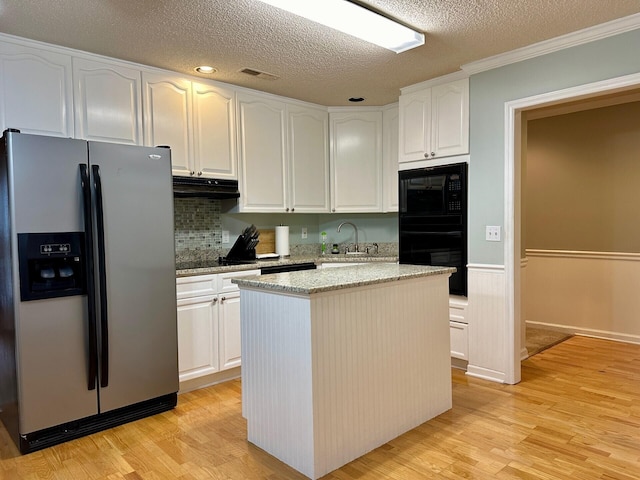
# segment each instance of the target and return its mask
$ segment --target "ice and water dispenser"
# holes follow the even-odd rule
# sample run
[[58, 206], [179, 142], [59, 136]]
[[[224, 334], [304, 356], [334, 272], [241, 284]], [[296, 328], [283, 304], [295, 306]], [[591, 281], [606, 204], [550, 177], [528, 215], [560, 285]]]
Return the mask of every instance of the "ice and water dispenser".
[[68, 233], [28, 233], [18, 234], [19, 271], [20, 277], [21, 300], [25, 301], [86, 294], [86, 273], [83, 232], [72, 232]]

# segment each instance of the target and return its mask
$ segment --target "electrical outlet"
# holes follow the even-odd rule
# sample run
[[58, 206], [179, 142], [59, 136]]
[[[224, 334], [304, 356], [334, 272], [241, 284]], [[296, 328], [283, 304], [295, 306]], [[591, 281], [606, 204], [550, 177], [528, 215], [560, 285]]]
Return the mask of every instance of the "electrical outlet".
[[499, 226], [486, 226], [486, 240], [488, 241], [492, 241], [499, 242], [501, 239], [501, 227]]
[[222, 231], [222, 243], [224, 244], [228, 244], [230, 240], [229, 237], [229, 231], [223, 230]]
[[302, 227], [301, 232], [301, 237], [302, 239], [306, 239], [308, 236], [308, 232], [307, 227]]

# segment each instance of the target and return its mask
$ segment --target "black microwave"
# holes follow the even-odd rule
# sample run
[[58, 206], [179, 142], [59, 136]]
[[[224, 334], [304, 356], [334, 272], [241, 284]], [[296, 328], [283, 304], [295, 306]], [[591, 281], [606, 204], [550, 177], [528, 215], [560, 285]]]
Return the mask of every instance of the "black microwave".
[[463, 215], [466, 205], [466, 164], [457, 164], [449, 166], [435, 167], [399, 172], [399, 210], [401, 214], [428, 216], [455, 215]]

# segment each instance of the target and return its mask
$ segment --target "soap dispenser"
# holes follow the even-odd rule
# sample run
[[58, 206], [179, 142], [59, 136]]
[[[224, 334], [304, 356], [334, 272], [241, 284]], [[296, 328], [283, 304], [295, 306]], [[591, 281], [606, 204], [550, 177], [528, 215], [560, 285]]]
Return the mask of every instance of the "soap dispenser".
[[325, 255], [326, 251], [326, 241], [327, 235], [325, 231], [324, 231], [322, 232], [321, 233], [322, 240], [321, 249], [321, 254], [324, 255]]

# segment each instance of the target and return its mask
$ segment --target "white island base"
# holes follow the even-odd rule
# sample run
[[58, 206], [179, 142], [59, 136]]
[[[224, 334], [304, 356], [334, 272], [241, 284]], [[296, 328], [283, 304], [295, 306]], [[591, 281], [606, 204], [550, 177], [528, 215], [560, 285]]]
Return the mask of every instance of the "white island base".
[[[448, 274], [450, 269], [440, 274], [306, 294], [266, 289], [241, 283], [242, 353], [242, 390], [243, 414], [247, 420], [249, 441], [310, 478], [317, 479], [449, 409], [452, 405], [449, 336]], [[258, 277], [262, 279], [293, 273]], [[348, 267], [340, 270], [351, 270], [361, 267]]]

